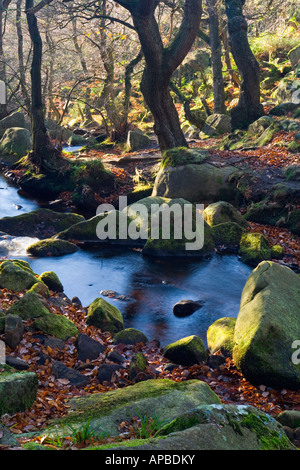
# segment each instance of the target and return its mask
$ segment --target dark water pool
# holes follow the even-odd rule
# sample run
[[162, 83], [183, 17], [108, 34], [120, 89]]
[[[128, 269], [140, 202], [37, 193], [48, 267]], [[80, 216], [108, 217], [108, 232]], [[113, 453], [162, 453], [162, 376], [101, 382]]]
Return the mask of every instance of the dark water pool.
[[[26, 247], [35, 240], [22, 237], [0, 243], [0, 248], [10, 258], [18, 257], [29, 261], [33, 270], [39, 274], [47, 270], [55, 271], [63, 283], [65, 292], [68, 297], [78, 296], [85, 307], [97, 297], [103, 297], [120, 309], [124, 318], [125, 327], [133, 327], [141, 330], [151, 339], [157, 339], [164, 345], [188, 335], [196, 334], [206, 342], [206, 332], [211, 323], [224, 316], [237, 317], [242, 289], [251, 271], [249, 267], [240, 262], [236, 256], [213, 256], [210, 260], [200, 261], [165, 259], [157, 260], [145, 257], [141, 253], [113, 246], [97, 250], [81, 250], [71, 255], [57, 258], [29, 258], [26, 254]], [[16, 215], [22, 211], [27, 212], [39, 207], [36, 201], [27, 199], [1, 177], [0, 182], [0, 217]], [[174, 304], [182, 299], [201, 300], [205, 302], [204, 306], [189, 317], [183, 318], [175, 317], [172, 310]], [[128, 301], [115, 300], [99, 294], [104, 290], [111, 290], [129, 297]], [[22, 209], [16, 210], [14, 204], [21, 205]]]

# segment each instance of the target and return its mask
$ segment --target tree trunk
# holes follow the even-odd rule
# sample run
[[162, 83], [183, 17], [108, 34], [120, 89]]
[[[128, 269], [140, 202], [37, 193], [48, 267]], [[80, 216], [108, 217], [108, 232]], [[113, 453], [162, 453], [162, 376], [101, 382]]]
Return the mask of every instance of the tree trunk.
[[[5, 84], [6, 82], [6, 61], [3, 46], [4, 26], [4, 20], [7, 8], [11, 2], [11, 0], [0, 0], [0, 80], [4, 81]], [[0, 104], [0, 119], [1, 119], [7, 116], [8, 112], [7, 111], [7, 105], [7, 103]]]
[[16, 7], [16, 25], [18, 41], [18, 61], [19, 65], [20, 85], [25, 107], [27, 112], [30, 113], [30, 98], [26, 86], [26, 79], [24, 61], [23, 41], [22, 22], [21, 14], [22, 2], [24, 0], [17, 0]]
[[232, 54], [241, 76], [241, 85], [238, 105], [231, 110], [231, 121], [232, 129], [245, 129], [253, 122], [263, 115], [264, 111], [260, 101], [260, 80], [259, 65], [254, 56], [250, 48], [247, 35], [247, 23], [243, 15], [242, 8], [246, 0], [226, 0], [226, 12], [228, 20], [228, 28], [230, 44]]
[[155, 18], [156, 0], [142, 0], [131, 2], [122, 0], [119, 3], [130, 11], [136, 31], [137, 31], [146, 63], [141, 82], [141, 90], [155, 121], [154, 128], [161, 150], [182, 146], [188, 146], [181, 128], [178, 114], [170, 93], [169, 87], [172, 74], [181, 63], [191, 48], [198, 33], [202, 10], [202, 0], [185, 0], [183, 19], [177, 35], [168, 48], [164, 48], [158, 25]]
[[[32, 139], [33, 144], [32, 149], [28, 156], [29, 162], [33, 164], [37, 173], [55, 172], [59, 170], [62, 164], [61, 152], [52, 145], [45, 125], [44, 116], [44, 106], [42, 94], [41, 65], [42, 67], [42, 42], [38, 27], [36, 16], [32, 13], [26, 13], [28, 28], [33, 47], [33, 55], [31, 67], [31, 117]], [[33, 7], [33, 0], [26, 0], [26, 11]]]
[[218, 11], [216, 5], [216, 0], [207, 0], [208, 13], [209, 17], [209, 31], [211, 54], [213, 77], [214, 99], [214, 113], [219, 114], [225, 114], [225, 98], [223, 77], [222, 70], [222, 52], [220, 36], [219, 29], [219, 18]]

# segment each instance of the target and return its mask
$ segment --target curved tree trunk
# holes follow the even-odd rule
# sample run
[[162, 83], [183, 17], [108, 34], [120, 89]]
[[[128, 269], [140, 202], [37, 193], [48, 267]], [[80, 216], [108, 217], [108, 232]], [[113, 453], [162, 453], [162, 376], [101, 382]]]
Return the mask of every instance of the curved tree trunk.
[[155, 18], [156, 0], [141, 0], [133, 2], [121, 0], [117, 2], [129, 10], [132, 16], [134, 25], [139, 37], [146, 64], [141, 83], [141, 90], [155, 121], [154, 128], [161, 150], [182, 146], [187, 147], [187, 143], [181, 128], [178, 114], [170, 93], [169, 87], [172, 74], [181, 63], [191, 48], [198, 33], [202, 10], [202, 0], [185, 0], [183, 19], [178, 33], [173, 42], [168, 48], [164, 48], [158, 25]]
[[241, 79], [239, 102], [237, 106], [231, 110], [231, 119], [232, 129], [245, 129], [253, 122], [263, 115], [264, 111], [260, 101], [260, 80], [259, 65], [249, 45], [247, 34], [247, 23], [243, 15], [242, 8], [246, 0], [226, 0], [226, 12], [228, 20], [228, 28], [231, 51], [236, 64], [240, 73]]
[[41, 65], [42, 67], [42, 40], [39, 31], [37, 21], [35, 14], [27, 11], [33, 7], [33, 0], [26, 0], [26, 15], [29, 32], [33, 47], [33, 55], [31, 67], [31, 113], [32, 143], [32, 152], [29, 153], [28, 158], [29, 162], [33, 164], [37, 173], [43, 173], [60, 171], [63, 161], [60, 151], [52, 145], [45, 125], [44, 114], [44, 106], [42, 94]]

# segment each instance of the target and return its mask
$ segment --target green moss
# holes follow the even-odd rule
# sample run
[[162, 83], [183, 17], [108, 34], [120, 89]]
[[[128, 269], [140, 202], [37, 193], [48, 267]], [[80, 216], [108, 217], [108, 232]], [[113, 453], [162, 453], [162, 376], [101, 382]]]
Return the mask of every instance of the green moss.
[[88, 310], [86, 321], [87, 325], [92, 325], [99, 328], [103, 331], [108, 331], [112, 333], [116, 333], [124, 328], [124, 324], [122, 315], [120, 311], [114, 306], [105, 300], [101, 298], [97, 298], [89, 305]]
[[46, 285], [51, 291], [58, 292], [63, 292], [63, 286], [56, 273], [52, 271], [46, 271], [40, 275], [38, 279], [46, 284]]
[[232, 355], [234, 344], [234, 330], [236, 322], [236, 318], [228, 317], [224, 317], [217, 320], [208, 328], [207, 333], [207, 342], [208, 348], [211, 354], [215, 354], [219, 349], [225, 357], [231, 357]]
[[227, 223], [223, 223], [216, 225], [212, 227], [212, 233], [214, 241], [216, 245], [235, 246], [239, 246], [242, 235], [245, 231], [241, 226], [234, 222], [229, 222]]
[[255, 432], [258, 438], [261, 443], [261, 450], [291, 450], [291, 444], [289, 440], [283, 430], [282, 433], [269, 430], [266, 426], [266, 415], [257, 415], [253, 413], [250, 413], [241, 420], [241, 426], [248, 428], [250, 431]]
[[122, 330], [115, 335], [113, 339], [113, 344], [118, 344], [120, 343], [125, 344], [130, 344], [132, 345], [140, 343], [147, 343], [148, 339], [145, 334], [138, 330], [133, 328], [127, 328], [123, 330]]
[[45, 298], [49, 298], [50, 297], [50, 293], [48, 288], [44, 282], [40, 281], [38, 281], [27, 291], [30, 292], [40, 295]]
[[129, 371], [129, 376], [132, 381], [135, 378], [138, 373], [143, 372], [144, 372], [148, 365], [148, 363], [146, 357], [140, 352], [134, 354], [131, 360]]
[[240, 245], [239, 254], [242, 261], [251, 265], [256, 265], [262, 261], [271, 259], [271, 252], [268, 240], [260, 233], [244, 233], [241, 238]]
[[279, 245], [273, 245], [271, 248], [271, 258], [275, 259], [279, 259], [283, 257], [284, 252], [283, 248]]
[[193, 149], [189, 149], [185, 147], [178, 147], [176, 148], [167, 150], [163, 152], [162, 157], [161, 167], [164, 169], [168, 167], [175, 167], [180, 165], [193, 164], [191, 163], [198, 164], [203, 163], [209, 158], [209, 154], [207, 150]]
[[73, 337], [78, 335], [78, 330], [76, 326], [73, 322], [63, 315], [57, 314], [47, 313], [49, 314], [38, 318], [34, 321], [33, 325], [36, 330], [41, 331], [46, 334], [51, 335], [63, 340], [67, 340], [68, 338]]
[[7, 310], [6, 314], [16, 314], [20, 316], [24, 320], [41, 317], [49, 314], [49, 310], [42, 304], [38, 297], [36, 293], [32, 292], [28, 292], [16, 302]]
[[54, 239], [50, 238], [50, 239], [41, 240], [29, 246], [26, 251], [33, 256], [41, 257], [48, 256], [57, 256], [74, 253], [78, 250], [78, 247], [74, 244], [64, 240]]
[[34, 285], [37, 281], [32, 270], [24, 266], [17, 262], [9, 261], [3, 261], [0, 266], [0, 286], [16, 292], [19, 292], [29, 288]]
[[196, 363], [200, 363], [206, 359], [206, 353], [203, 341], [199, 337], [195, 335], [191, 335], [191, 336], [183, 338], [175, 342], [168, 345], [164, 350], [164, 356], [173, 362], [178, 364], [185, 365], [192, 365]]

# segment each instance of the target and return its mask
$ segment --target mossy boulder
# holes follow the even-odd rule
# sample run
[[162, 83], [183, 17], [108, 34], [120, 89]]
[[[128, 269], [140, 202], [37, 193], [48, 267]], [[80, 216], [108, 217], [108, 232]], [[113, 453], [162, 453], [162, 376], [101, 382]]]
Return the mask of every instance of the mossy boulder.
[[46, 238], [66, 229], [72, 225], [84, 220], [84, 217], [76, 214], [68, 213], [60, 213], [47, 209], [41, 208], [31, 212], [18, 215], [19, 216], [5, 217], [0, 219], [0, 230], [14, 236], [23, 236], [36, 237], [41, 239]]
[[21, 112], [15, 112], [0, 120], [0, 138], [2, 138], [6, 130], [10, 129], [11, 128], [27, 128], [27, 124], [26, 123], [24, 114]]
[[234, 330], [236, 322], [236, 318], [228, 317], [224, 317], [217, 320], [208, 328], [207, 333], [207, 342], [208, 348], [211, 354], [215, 354], [219, 349], [224, 357], [231, 357], [232, 355], [234, 344], [233, 340], [234, 334]]
[[214, 244], [210, 228], [197, 211], [196, 206], [181, 198], [173, 199], [151, 196], [142, 199], [124, 209], [124, 212], [132, 221], [129, 227], [129, 232], [134, 225], [134, 230], [140, 238], [141, 243], [144, 245], [142, 253], [151, 256], [206, 256], [214, 253]]
[[48, 315], [44, 315], [38, 318], [34, 321], [33, 326], [36, 330], [40, 331], [48, 335], [51, 335], [63, 340], [67, 340], [69, 338], [74, 337], [78, 335], [78, 330], [76, 326], [73, 322], [63, 315], [57, 314], [48, 313]]
[[204, 149], [192, 149], [184, 147], [179, 147], [171, 149], [165, 150], [162, 154], [161, 168], [163, 169], [169, 167], [174, 167], [189, 164], [198, 164], [203, 163], [208, 159], [210, 155], [208, 151]]
[[38, 278], [38, 280], [44, 283], [51, 291], [56, 292], [63, 292], [63, 286], [60, 280], [55, 272], [51, 271], [46, 271], [41, 274]]
[[[131, 221], [131, 219], [127, 218], [125, 214], [119, 211], [111, 211], [105, 214], [103, 213], [99, 214], [87, 220], [82, 221], [59, 233], [54, 237], [59, 239], [83, 243], [90, 243], [88, 242], [98, 243], [109, 242], [107, 243], [125, 244], [132, 243], [130, 239], [126, 238], [120, 238], [120, 224], [124, 224], [125, 229]], [[108, 230], [112, 226], [112, 233], [111, 237], [105, 235]], [[103, 238], [101, 238], [101, 234], [103, 234]]]
[[31, 407], [36, 399], [38, 386], [38, 378], [36, 374], [32, 372], [0, 372], [0, 416], [7, 414], [13, 414], [25, 411]]
[[232, 166], [218, 167], [211, 163], [208, 156], [204, 163], [179, 163], [175, 166], [170, 165], [161, 167], [155, 179], [152, 195], [174, 199], [175, 198], [182, 198], [193, 203], [202, 203], [200, 204], [210, 203], [222, 200], [233, 202], [239, 198], [239, 192], [234, 185], [230, 183], [229, 179], [238, 169]]
[[65, 240], [55, 239], [49, 238], [51, 239], [45, 239], [32, 244], [28, 247], [26, 251], [31, 255], [36, 257], [59, 256], [75, 253], [79, 249], [76, 245]]
[[138, 130], [133, 130], [128, 132], [127, 139], [125, 147], [125, 151], [128, 152], [136, 151], [137, 150], [147, 148], [151, 142], [148, 136], [144, 134], [141, 130], [137, 129]]
[[245, 229], [238, 224], [234, 222], [228, 222], [226, 223], [222, 223], [215, 225], [211, 228], [212, 232], [213, 239], [216, 246], [223, 246], [228, 249], [230, 248], [235, 249], [239, 247], [242, 236], [245, 232]]
[[124, 420], [129, 420], [138, 414], [142, 416], [157, 414], [161, 421], [168, 423], [181, 414], [183, 409], [190, 409], [201, 404], [221, 404], [220, 400], [207, 384], [199, 380], [192, 380], [181, 382], [176, 382], [166, 379], [150, 379], [130, 386], [103, 393], [96, 393], [71, 399], [68, 403], [71, 411], [64, 417], [58, 420], [40, 433], [40, 436], [47, 435], [62, 435], [67, 424], [71, 424], [75, 428], [79, 428], [90, 419], [90, 430], [107, 432], [112, 436], [119, 435], [119, 424]]
[[120, 344], [120, 343], [125, 344], [136, 345], [134, 344], [142, 343], [146, 344], [148, 341], [148, 339], [145, 334], [138, 330], [134, 328], [127, 328], [122, 330], [114, 335], [113, 342], [113, 344]]
[[37, 282], [37, 280], [32, 270], [26, 266], [21, 264], [16, 261], [12, 261], [7, 260], [0, 264], [0, 288], [6, 288], [13, 291], [18, 292], [22, 291], [31, 287]]
[[6, 313], [9, 314], [16, 314], [24, 320], [41, 317], [46, 315], [50, 313], [48, 309], [44, 306], [39, 297], [36, 293], [32, 292], [28, 292], [13, 304], [9, 308]]
[[264, 261], [253, 270], [246, 283], [242, 293], [240, 307], [234, 331], [234, 341], [233, 358], [236, 365], [247, 379], [254, 384], [263, 384], [276, 388], [298, 389], [300, 385], [300, 365], [293, 361], [293, 344], [296, 338], [300, 338], [300, 319], [299, 315], [300, 295], [300, 278], [290, 269], [270, 261]]
[[183, 338], [168, 345], [164, 348], [163, 355], [168, 359], [174, 363], [187, 366], [202, 362], [206, 360], [206, 352], [205, 347], [203, 341], [199, 337], [195, 335], [191, 335], [191, 336]]
[[123, 317], [120, 311], [114, 306], [105, 300], [101, 298], [97, 298], [89, 305], [87, 314], [86, 323], [101, 329], [103, 331], [108, 331], [114, 334], [124, 329], [124, 324]]
[[229, 115], [221, 114], [213, 114], [209, 116], [208, 116], [202, 129], [202, 133], [208, 136], [220, 135], [226, 133], [230, 133], [231, 131], [231, 119]]
[[226, 223], [233, 222], [239, 225], [244, 228], [248, 227], [248, 223], [237, 209], [231, 204], [225, 201], [219, 201], [209, 205], [204, 209], [203, 214], [204, 219], [211, 227], [217, 225]]
[[31, 149], [32, 145], [31, 135], [29, 131], [24, 128], [14, 127], [6, 130], [3, 136], [0, 141], [0, 160], [6, 163], [14, 164], [21, 158], [25, 156]]
[[243, 262], [252, 266], [255, 266], [264, 260], [271, 260], [271, 251], [270, 246], [268, 241], [264, 235], [260, 233], [244, 233], [241, 238], [239, 252], [240, 257]]

